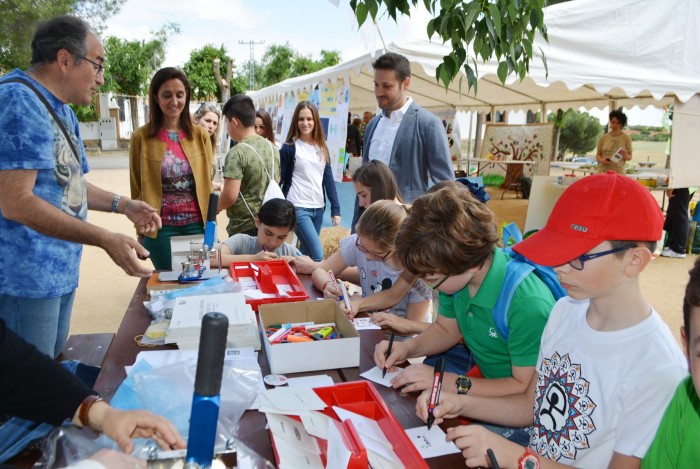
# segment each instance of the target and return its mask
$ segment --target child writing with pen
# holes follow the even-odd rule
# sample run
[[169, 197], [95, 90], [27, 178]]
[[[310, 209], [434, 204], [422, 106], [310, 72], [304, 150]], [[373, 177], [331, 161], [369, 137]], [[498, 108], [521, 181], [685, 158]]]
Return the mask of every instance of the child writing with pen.
[[341, 308], [350, 318], [358, 311], [364, 311], [362, 301], [381, 291], [391, 288], [403, 289], [407, 292], [392, 305], [388, 305], [383, 309], [391, 307], [391, 312], [375, 313], [372, 318], [375, 323], [393, 330], [402, 335], [412, 335], [420, 332], [429, 325], [429, 306], [432, 295], [430, 290], [417, 281], [415, 276], [405, 271], [402, 265], [394, 255], [393, 241], [400, 225], [407, 215], [407, 208], [389, 200], [382, 200], [372, 203], [358, 221], [355, 234], [341, 240], [340, 250], [324, 261], [312, 274], [313, 285], [324, 293], [324, 297], [338, 300], [343, 293], [333, 285], [328, 270], [337, 275], [348, 267], [357, 266], [363, 297], [351, 299], [353, 309], [349, 311], [341, 301]]
[[[221, 250], [222, 265], [227, 266], [232, 262], [266, 261], [280, 259], [293, 263], [296, 257], [301, 255], [300, 251], [290, 244], [285, 242], [286, 238], [296, 225], [295, 209], [291, 202], [284, 199], [279, 198], [270, 200], [263, 204], [255, 219], [255, 224], [257, 228], [257, 236], [252, 236], [242, 233], [235, 234], [222, 243]], [[216, 261], [212, 259], [212, 264], [216, 266]]]
[[[459, 447], [468, 467], [488, 466], [487, 449], [492, 449], [501, 467], [512, 468], [525, 467], [523, 462], [529, 459], [533, 467], [542, 469], [569, 466], [592, 468], [638, 468], [650, 445], [666, 407], [687, 370], [684, 357], [668, 327], [643, 297], [639, 277], [652, 258], [657, 240], [661, 237], [663, 216], [657, 202], [647, 189], [631, 178], [611, 172], [586, 177], [568, 187], [557, 202], [544, 228], [514, 246], [514, 250], [539, 264], [552, 266], [568, 295], [555, 304], [543, 332], [535, 372], [524, 390], [507, 396], [462, 395], [443, 393], [433, 412], [436, 422], [458, 415], [494, 422], [503, 425], [533, 425], [527, 445], [514, 444], [479, 426], [469, 425], [450, 428], [446, 436]], [[428, 392], [424, 392], [417, 400], [417, 414], [427, 419]], [[669, 465], [656, 465], [653, 467], [686, 467]]]

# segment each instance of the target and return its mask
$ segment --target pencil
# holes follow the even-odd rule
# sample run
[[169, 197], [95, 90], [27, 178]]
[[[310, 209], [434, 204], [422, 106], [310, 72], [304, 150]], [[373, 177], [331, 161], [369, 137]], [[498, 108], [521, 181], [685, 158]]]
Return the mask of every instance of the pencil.
[[487, 449], [487, 455], [489, 459], [492, 468], [495, 469], [500, 469], [500, 466], [498, 462], [492, 449], [488, 448], [490, 449]]
[[[391, 353], [392, 347], [395, 336], [395, 332], [393, 331], [392, 331], [390, 338], [388, 349], [387, 348], [386, 359]], [[382, 378], [384, 378], [386, 374], [387, 369], [386, 366], [386, 362], [382, 373]]]

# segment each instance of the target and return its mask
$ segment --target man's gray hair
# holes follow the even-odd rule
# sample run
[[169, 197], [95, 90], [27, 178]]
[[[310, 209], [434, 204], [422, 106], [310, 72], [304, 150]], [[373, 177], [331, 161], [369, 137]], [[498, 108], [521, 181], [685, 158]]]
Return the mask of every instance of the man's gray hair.
[[88, 53], [87, 38], [88, 32], [93, 32], [90, 26], [84, 20], [70, 16], [60, 16], [39, 24], [36, 30], [31, 43], [32, 54], [31, 65], [50, 64], [57, 60], [57, 53], [60, 49], [64, 49], [76, 57], [76, 64]]

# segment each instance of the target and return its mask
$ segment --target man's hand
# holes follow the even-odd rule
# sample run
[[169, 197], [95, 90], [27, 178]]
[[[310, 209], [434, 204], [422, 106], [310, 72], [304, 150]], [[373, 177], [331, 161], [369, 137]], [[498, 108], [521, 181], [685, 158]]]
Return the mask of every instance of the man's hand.
[[186, 448], [186, 444], [174, 426], [169, 420], [147, 411], [141, 410], [124, 411], [108, 406], [104, 406], [103, 415], [98, 415], [97, 430], [101, 430], [108, 436], [114, 440], [125, 453], [130, 453], [133, 449], [132, 438], [149, 438], [158, 444], [161, 449], [165, 450]]
[[331, 216], [332, 226], [336, 226], [340, 225], [341, 221], [341, 216], [337, 215], [339, 216]]
[[124, 213], [130, 221], [132, 221], [139, 232], [144, 234], [153, 233], [162, 227], [162, 222], [157, 210], [144, 202], [138, 200], [128, 199], [124, 207]]
[[108, 254], [116, 264], [124, 270], [128, 275], [138, 277], [150, 277], [152, 273], [152, 269], [145, 266], [138, 260], [137, 255], [146, 258], [151, 254], [135, 239], [123, 234], [111, 232], [106, 232], [104, 239], [99, 244]]
[[389, 341], [384, 340], [375, 346], [374, 359], [376, 365], [380, 368], [386, 368], [390, 371], [395, 371], [396, 369], [395, 364], [404, 362], [408, 357], [408, 351], [405, 342], [394, 341], [392, 348], [391, 355], [386, 358], [386, 353], [388, 349]]

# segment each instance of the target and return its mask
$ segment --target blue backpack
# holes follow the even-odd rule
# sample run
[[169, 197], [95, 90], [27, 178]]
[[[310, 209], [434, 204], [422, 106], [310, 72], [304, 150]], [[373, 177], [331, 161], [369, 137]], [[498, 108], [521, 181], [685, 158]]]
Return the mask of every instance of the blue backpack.
[[510, 256], [511, 260], [507, 263], [505, 277], [493, 310], [493, 318], [498, 332], [503, 339], [507, 341], [509, 334], [509, 329], [507, 325], [507, 315], [513, 295], [519, 285], [530, 272], [534, 272], [549, 289], [553, 296], [555, 301], [566, 295], [566, 291], [561, 285], [554, 270], [550, 267], [540, 265], [533, 262], [514, 251], [511, 247], [523, 240], [522, 234], [515, 223], [511, 223], [503, 228], [503, 251]]

